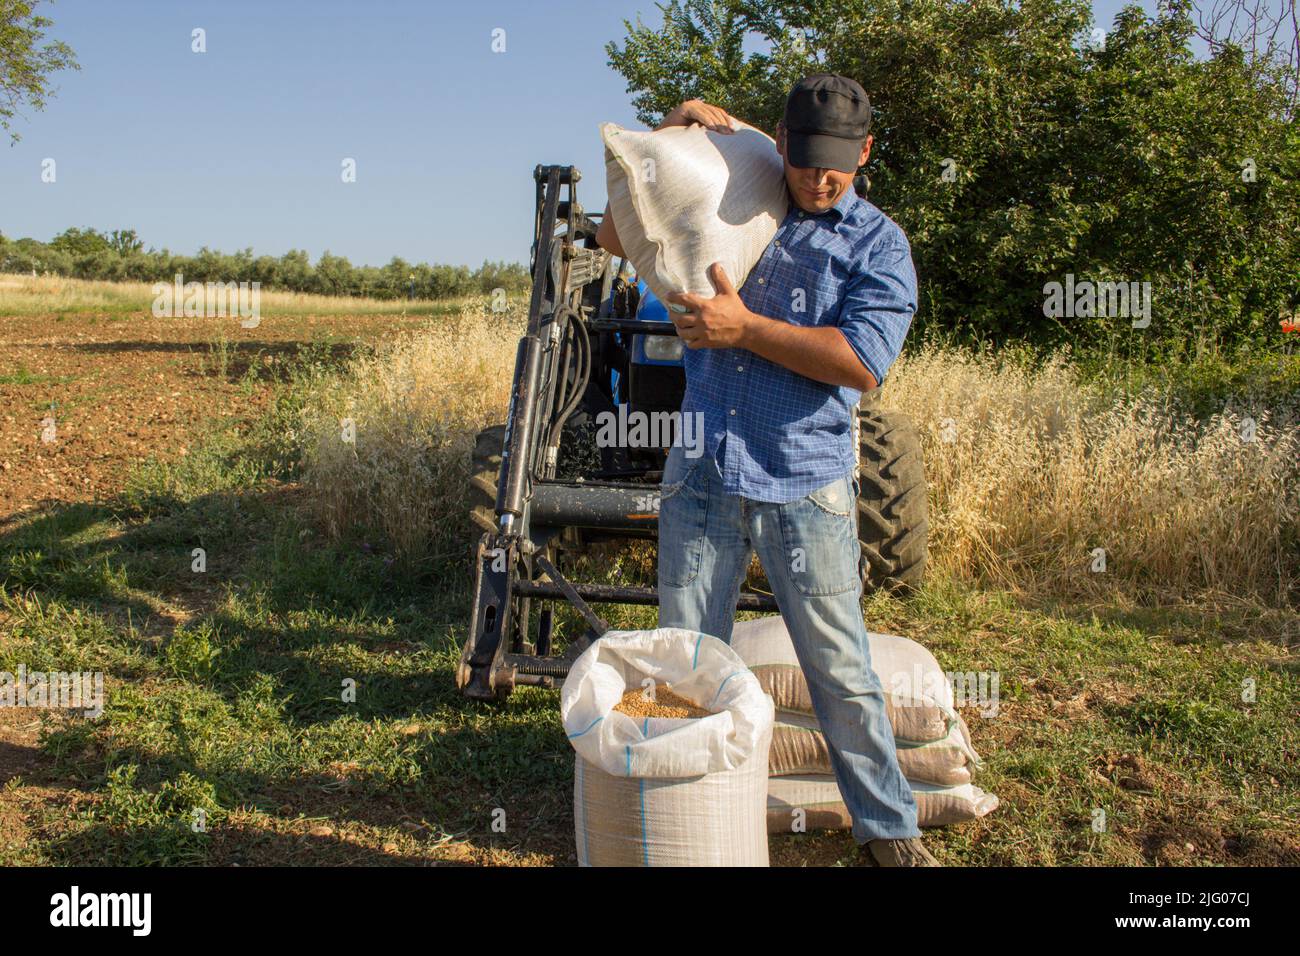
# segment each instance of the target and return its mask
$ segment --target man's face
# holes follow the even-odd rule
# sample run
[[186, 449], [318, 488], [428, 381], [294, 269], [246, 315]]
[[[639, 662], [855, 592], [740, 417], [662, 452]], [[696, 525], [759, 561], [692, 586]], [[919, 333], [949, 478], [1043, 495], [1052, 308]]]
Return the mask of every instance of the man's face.
[[[786, 180], [789, 192], [794, 202], [804, 211], [816, 214], [832, 208], [842, 197], [846, 190], [852, 189], [855, 172], [846, 172], [830, 169], [792, 166], [787, 156], [785, 128], [783, 124], [778, 127], [777, 148], [783, 159]], [[858, 162], [859, 167], [867, 163], [873, 139], [869, 134], [864, 142]]]

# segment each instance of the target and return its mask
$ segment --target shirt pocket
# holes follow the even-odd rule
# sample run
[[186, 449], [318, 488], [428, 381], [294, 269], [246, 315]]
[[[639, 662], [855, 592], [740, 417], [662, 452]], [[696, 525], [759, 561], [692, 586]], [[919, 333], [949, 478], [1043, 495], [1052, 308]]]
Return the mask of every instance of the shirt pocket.
[[808, 326], [834, 325], [838, 316], [841, 295], [850, 273], [850, 265], [844, 257], [842, 240], [814, 235], [792, 248], [782, 265], [786, 280], [782, 283], [784, 300], [778, 303], [792, 323]]

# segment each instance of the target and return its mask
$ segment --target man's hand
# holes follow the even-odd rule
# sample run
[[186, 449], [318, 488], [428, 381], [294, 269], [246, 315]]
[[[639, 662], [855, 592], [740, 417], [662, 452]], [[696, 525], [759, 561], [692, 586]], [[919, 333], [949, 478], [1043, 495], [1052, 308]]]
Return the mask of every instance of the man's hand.
[[755, 316], [745, 305], [731, 283], [720, 263], [713, 263], [708, 275], [717, 293], [711, 299], [688, 293], [675, 293], [667, 297], [669, 302], [687, 308], [684, 314], [670, 308], [669, 313], [683, 342], [690, 348], [719, 348], [742, 347]]
[[733, 133], [732, 118], [722, 109], [698, 99], [686, 100], [666, 115], [657, 130], [672, 126], [688, 126], [694, 123], [702, 125], [713, 131], [723, 133]]

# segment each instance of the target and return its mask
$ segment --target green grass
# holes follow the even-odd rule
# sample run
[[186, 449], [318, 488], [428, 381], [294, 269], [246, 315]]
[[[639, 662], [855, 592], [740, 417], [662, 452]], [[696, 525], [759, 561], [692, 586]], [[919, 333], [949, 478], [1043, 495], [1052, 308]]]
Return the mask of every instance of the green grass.
[[[307, 518], [291, 484], [295, 454], [290, 422], [304, 383], [330, 370], [322, 353], [305, 355], [269, 412], [254, 428], [214, 427], [184, 459], [143, 464], [114, 502], [53, 508], [0, 531], [0, 669], [105, 670], [109, 704], [99, 721], [44, 716], [41, 766], [0, 792], [24, 813], [26, 839], [0, 846], [0, 864], [116, 864], [572, 862], [571, 752], [558, 719], [558, 692], [523, 687], [501, 706], [463, 700], [453, 684], [470, 602], [468, 571], [451, 563], [420, 579], [403, 576], [377, 540], [326, 541]], [[1000, 673], [1000, 713], [989, 720], [967, 711], [976, 745], [987, 762], [976, 783], [1000, 796], [1003, 806], [982, 821], [927, 832], [928, 843], [949, 864], [1300, 863], [1294, 828], [1300, 783], [1294, 752], [1299, 615], [1220, 607], [1106, 608], [1022, 604], [1010, 597], [936, 580], [908, 601], [877, 594], [864, 601], [871, 629], [913, 637], [932, 650], [946, 669]], [[847, 834], [773, 837], [774, 862], [839, 864], [854, 858]], [[633, 580], [647, 568], [633, 553], [589, 562], [576, 573], [585, 579]], [[608, 608], [615, 627], [653, 627], [652, 608]], [[192, 570], [194, 547], [206, 551], [206, 572]], [[497, 808], [507, 811], [504, 834], [490, 826]], [[577, 624], [567, 608], [557, 616], [560, 629]], [[1104, 833], [1091, 826], [1097, 809], [1107, 815]], [[1246, 680], [1253, 681], [1254, 701], [1241, 698]]]
[[74, 381], [74, 376], [54, 376], [34, 373], [21, 364], [15, 372], [8, 374], [0, 375], [0, 385], [14, 385], [18, 386], [35, 385], [63, 385]]

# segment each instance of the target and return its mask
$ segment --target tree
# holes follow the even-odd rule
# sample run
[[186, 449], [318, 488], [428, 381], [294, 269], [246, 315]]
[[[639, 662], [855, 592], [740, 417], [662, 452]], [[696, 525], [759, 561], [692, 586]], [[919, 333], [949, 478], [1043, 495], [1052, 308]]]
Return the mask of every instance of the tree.
[[313, 270], [308, 253], [304, 250], [295, 250], [291, 249], [279, 258], [277, 265], [277, 281], [280, 286], [293, 291], [304, 292], [311, 289], [313, 280]]
[[1044, 314], [1046, 286], [1073, 276], [1094, 281], [1151, 282], [1153, 321], [1143, 340], [1240, 339], [1274, 332], [1279, 304], [1293, 292], [1300, 251], [1300, 138], [1287, 116], [1287, 90], [1275, 75], [1231, 48], [1199, 61], [1189, 49], [1193, 29], [1188, 0], [1169, 0], [1153, 18], [1134, 5], [1123, 10], [1107, 33], [1094, 29], [1088, 0], [673, 0], [663, 7], [663, 25], [626, 24], [625, 40], [607, 46], [611, 64], [625, 77], [640, 119], [650, 125], [681, 99], [699, 96], [772, 133], [789, 90], [800, 75], [825, 71], [853, 76], [869, 91], [874, 109], [870, 200], [905, 228], [922, 285], [916, 328], [972, 341], [1015, 337], [1045, 345], [1093, 346], [1133, 332], [1129, 316], [1054, 319]]
[[111, 251], [111, 245], [108, 238], [93, 228], [79, 229], [74, 227], [66, 230], [51, 240], [49, 244], [51, 248], [76, 256], [83, 255], [90, 255], [106, 251]]
[[129, 256], [143, 250], [143, 243], [138, 237], [135, 229], [115, 229], [106, 237], [110, 246], [119, 256]]
[[1197, 0], [1196, 5], [1196, 34], [1216, 53], [1229, 46], [1237, 46], [1247, 56], [1265, 68], [1272, 67], [1278, 69], [1282, 81], [1290, 91], [1292, 113], [1300, 99], [1300, 14], [1297, 10], [1297, 0]]
[[324, 294], [340, 296], [352, 294], [354, 269], [347, 258], [334, 256], [327, 249], [319, 258], [314, 270], [315, 286], [314, 291]]
[[11, 145], [21, 138], [11, 127], [11, 120], [26, 105], [35, 110], [42, 110], [48, 97], [53, 94], [49, 76], [62, 69], [80, 69], [71, 48], [61, 41], [45, 42], [45, 31], [53, 21], [34, 12], [41, 0], [0, 0], [0, 128], [10, 134]]

